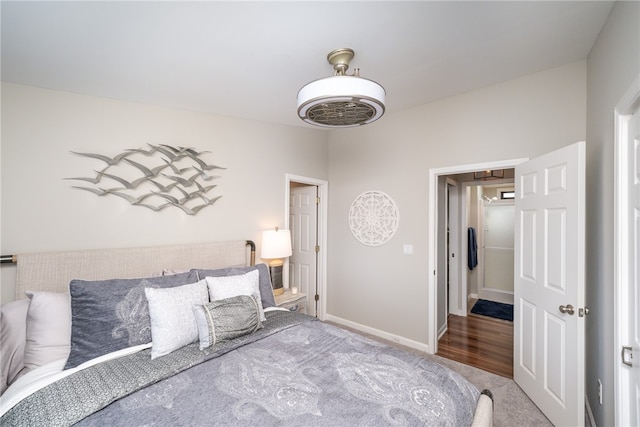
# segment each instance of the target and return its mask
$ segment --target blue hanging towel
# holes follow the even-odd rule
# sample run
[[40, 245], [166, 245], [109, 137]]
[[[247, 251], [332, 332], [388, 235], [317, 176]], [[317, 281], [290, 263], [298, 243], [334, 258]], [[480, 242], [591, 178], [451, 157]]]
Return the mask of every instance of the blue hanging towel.
[[476, 232], [473, 227], [468, 227], [468, 266], [469, 270], [473, 270], [477, 266], [478, 262], [477, 255], [477, 245]]

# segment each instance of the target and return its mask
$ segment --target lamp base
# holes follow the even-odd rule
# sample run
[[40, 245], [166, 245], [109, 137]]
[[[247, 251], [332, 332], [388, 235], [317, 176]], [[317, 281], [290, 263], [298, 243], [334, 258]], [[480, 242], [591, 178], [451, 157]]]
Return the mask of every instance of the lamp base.
[[269, 265], [269, 269], [273, 291], [274, 296], [281, 295], [284, 293], [282, 273], [283, 273], [283, 265], [282, 264], [278, 265]]

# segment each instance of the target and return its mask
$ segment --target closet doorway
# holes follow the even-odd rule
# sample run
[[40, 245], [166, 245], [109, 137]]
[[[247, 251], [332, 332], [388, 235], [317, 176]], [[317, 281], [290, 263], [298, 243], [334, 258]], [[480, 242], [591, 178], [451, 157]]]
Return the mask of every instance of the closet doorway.
[[327, 217], [328, 182], [318, 179], [286, 174], [286, 186], [285, 227], [291, 231], [293, 255], [285, 261], [284, 278], [289, 287], [296, 286], [299, 292], [306, 295], [306, 313], [322, 320], [326, 317], [326, 302]]

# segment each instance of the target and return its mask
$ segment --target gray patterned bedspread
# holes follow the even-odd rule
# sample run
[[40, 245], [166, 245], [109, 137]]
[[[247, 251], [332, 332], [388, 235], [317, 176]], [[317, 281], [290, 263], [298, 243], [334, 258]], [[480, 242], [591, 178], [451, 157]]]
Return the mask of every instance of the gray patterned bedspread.
[[145, 425], [200, 426], [211, 425], [256, 426], [356, 426], [421, 425], [464, 426], [472, 423], [474, 409], [479, 394], [476, 388], [456, 373], [438, 364], [300, 314], [281, 311], [268, 312], [264, 328], [251, 335], [217, 345], [214, 351], [199, 351], [197, 343], [152, 361], [147, 350], [98, 365], [72, 375], [41, 390], [20, 403], [0, 419], [1, 426], [28, 425], [135, 426]]

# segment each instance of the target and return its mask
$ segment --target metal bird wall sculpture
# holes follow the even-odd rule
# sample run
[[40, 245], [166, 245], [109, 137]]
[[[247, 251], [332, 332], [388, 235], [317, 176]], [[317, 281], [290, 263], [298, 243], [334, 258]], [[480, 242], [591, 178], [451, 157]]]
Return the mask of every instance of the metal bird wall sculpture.
[[194, 215], [204, 208], [212, 205], [222, 196], [208, 194], [218, 185], [212, 185], [211, 181], [222, 177], [209, 172], [215, 169], [225, 170], [226, 168], [208, 162], [201, 157], [210, 151], [198, 151], [193, 148], [162, 144], [156, 145], [148, 144], [149, 148], [127, 149], [113, 157], [100, 154], [71, 151], [75, 155], [104, 162], [102, 168], [94, 171], [96, 175], [89, 177], [72, 177], [63, 179], [80, 181], [94, 185], [94, 187], [72, 185], [71, 188], [90, 192], [100, 197], [112, 195], [127, 201], [132, 205], [145, 207], [154, 211], [159, 211], [171, 206], [177, 207], [188, 215]]

